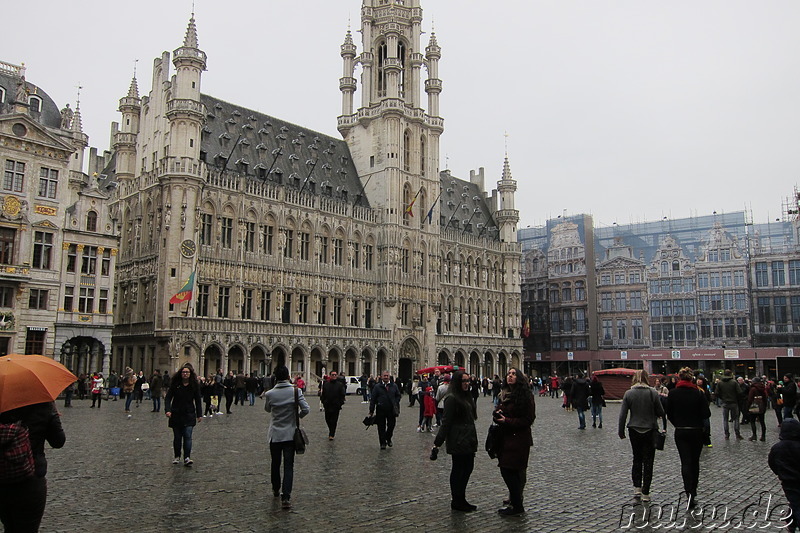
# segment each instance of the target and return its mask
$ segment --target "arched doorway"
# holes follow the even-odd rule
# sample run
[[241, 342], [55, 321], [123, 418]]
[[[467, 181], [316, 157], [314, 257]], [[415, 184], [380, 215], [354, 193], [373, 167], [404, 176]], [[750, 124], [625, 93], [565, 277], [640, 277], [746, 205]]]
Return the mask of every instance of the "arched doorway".
[[454, 366], [458, 366], [460, 368], [464, 368], [465, 366], [465, 357], [463, 352], [459, 351], [455, 354], [454, 362]]
[[263, 347], [259, 346], [254, 346], [250, 352], [250, 372], [259, 375], [257, 376], [262, 376], [266, 375], [267, 367], [266, 353]]
[[390, 370], [387, 365], [388, 358], [386, 353], [383, 349], [379, 349], [377, 356], [377, 367], [375, 373], [376, 376], [383, 372], [385, 370]]
[[207, 376], [216, 374], [218, 369], [222, 368], [222, 357], [220, 347], [215, 344], [207, 347], [204, 353], [203, 373]]
[[358, 369], [358, 358], [356, 350], [353, 347], [347, 350], [345, 357], [345, 364], [343, 370], [343, 375], [348, 376], [356, 376]]
[[469, 373], [473, 376], [479, 377], [481, 365], [480, 364], [480, 359], [479, 354], [474, 350], [470, 355]]
[[310, 361], [310, 371], [314, 373], [317, 378], [321, 378], [326, 370], [324, 366], [323, 359], [323, 351], [319, 347], [315, 347], [311, 352]]
[[308, 377], [305, 372], [306, 372], [305, 359], [305, 354], [303, 350], [300, 346], [296, 346], [292, 352], [292, 367], [291, 371], [295, 374], [303, 374], [305, 380], [308, 381]]
[[495, 373], [494, 370], [494, 363], [492, 354], [489, 352], [484, 353], [484, 370], [483, 368], [484, 375], [490, 379], [492, 379]]
[[442, 351], [438, 353], [437, 365], [446, 365], [450, 364], [449, 356], [448, 355], [445, 351]]
[[241, 346], [235, 345], [229, 349], [228, 354], [228, 370], [232, 370], [234, 374], [238, 374], [244, 372], [244, 353]]
[[507, 365], [506, 355], [504, 353], [500, 353], [498, 357], [498, 371], [501, 377], [505, 376], [508, 370]]
[[336, 348], [331, 348], [328, 352], [328, 358], [327, 373], [332, 371], [341, 372], [341, 359], [339, 350]]
[[399, 354], [397, 378], [403, 383], [413, 378], [413, 369], [414, 363], [420, 361], [420, 347], [416, 340], [410, 337], [403, 341]]
[[63, 344], [61, 350], [61, 363], [76, 375], [87, 374], [97, 371], [104, 372], [104, 376], [109, 373], [109, 369], [104, 367], [105, 353], [105, 349], [102, 343], [93, 337], [79, 336], [70, 339]]
[[278, 366], [286, 366], [286, 353], [283, 347], [277, 345], [272, 352], [272, 372]]
[[368, 349], [364, 349], [361, 354], [362, 370], [362, 374], [368, 376], [372, 373], [372, 354]]

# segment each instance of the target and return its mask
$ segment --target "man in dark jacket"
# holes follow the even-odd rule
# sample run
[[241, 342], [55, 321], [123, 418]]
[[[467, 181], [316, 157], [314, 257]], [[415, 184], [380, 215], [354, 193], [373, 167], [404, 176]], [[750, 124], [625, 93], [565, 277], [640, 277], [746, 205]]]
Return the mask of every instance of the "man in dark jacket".
[[791, 520], [787, 525], [787, 530], [791, 533], [795, 532], [800, 522], [800, 422], [792, 418], [787, 418], [781, 423], [780, 441], [771, 448], [768, 458], [768, 464], [781, 481], [783, 489], [792, 511]]
[[589, 408], [588, 401], [590, 394], [590, 390], [588, 382], [583, 376], [583, 374], [579, 374], [573, 382], [569, 395], [571, 399], [573, 408], [577, 410], [579, 421], [579, 429], [584, 430], [586, 426], [585, 421], [585, 411]]
[[345, 400], [345, 384], [339, 379], [336, 371], [332, 371], [329, 375], [328, 380], [323, 383], [320, 399], [325, 411], [325, 418], [329, 431], [329, 441], [334, 440], [338, 422], [340, 411]]
[[392, 447], [392, 439], [393, 433], [396, 423], [396, 419], [399, 414], [400, 394], [396, 384], [390, 381], [390, 376], [388, 371], [383, 371], [380, 383], [375, 384], [372, 390], [369, 411], [370, 416], [375, 415], [375, 423], [378, 428], [379, 443], [382, 450], [387, 446]]
[[796, 405], [798, 388], [795, 382], [792, 374], [786, 374], [783, 379], [783, 385], [778, 385], [778, 391], [781, 395], [783, 399], [783, 415], [784, 419], [794, 417], [793, 413]]
[[163, 380], [159, 370], [155, 369], [150, 381], [150, 393], [153, 404], [153, 408], [152, 412], [160, 412]]
[[739, 410], [739, 404], [743, 395], [741, 388], [734, 378], [731, 369], [726, 369], [721, 379], [717, 384], [715, 388], [715, 396], [722, 401], [723, 405], [722, 411], [724, 420], [724, 429], [725, 439], [730, 439], [729, 420], [733, 419], [735, 435], [737, 439], [744, 439], [740, 433]]

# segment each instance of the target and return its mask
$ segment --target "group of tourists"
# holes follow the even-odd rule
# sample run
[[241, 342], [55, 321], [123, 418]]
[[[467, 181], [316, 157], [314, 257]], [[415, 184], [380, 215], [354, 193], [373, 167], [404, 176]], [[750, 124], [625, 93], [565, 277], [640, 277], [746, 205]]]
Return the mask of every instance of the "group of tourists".
[[[764, 441], [763, 416], [768, 407], [780, 399], [780, 441], [771, 448], [768, 464], [780, 479], [794, 516], [800, 516], [800, 423], [796, 418], [797, 383], [790, 374], [779, 381], [756, 378], [740, 382], [727, 370], [713, 385], [687, 366], [672, 379], [652, 381], [646, 370], [637, 370], [621, 403], [618, 421], [618, 437], [630, 440], [633, 457], [631, 472], [634, 499], [645, 504], [650, 501], [655, 453], [665, 435], [658, 424], [666, 419], [674, 426], [674, 440], [680, 459], [686, 506], [696, 508], [700, 474], [700, 456], [708, 441], [711, 415], [710, 404], [719, 400], [728, 439], [728, 423], [734, 421], [734, 434], [741, 439], [738, 423], [743, 406], [748, 412], [753, 435], [750, 440], [756, 440], [756, 424], [761, 424]], [[173, 434], [173, 463], [191, 467], [193, 428], [210, 412], [203, 413], [203, 403], [211, 390], [216, 398], [226, 397], [228, 389], [237, 403], [253, 405], [255, 395], [260, 394], [271, 417], [268, 431], [271, 488], [283, 509], [291, 509], [295, 458], [298, 448], [299, 419], [311, 412], [301, 384], [285, 366], [278, 366], [271, 377], [246, 376], [242, 383], [231, 371], [225, 377], [221, 370], [208, 378], [199, 377], [188, 362], [170, 377], [156, 371], [149, 381], [151, 398], [161, 397], [162, 384], [165, 393], [164, 410]], [[452, 511], [475, 512], [466, 494], [479, 445], [476, 426], [478, 395], [487, 393], [482, 381], [462, 370], [421, 376], [413, 388], [421, 402], [421, 420], [417, 431], [438, 426], [429, 458], [435, 461], [442, 446], [451, 457], [450, 486]], [[505, 517], [525, 513], [523, 498], [536, 414], [533, 382], [517, 368], [509, 369], [503, 380], [491, 380], [489, 391], [497, 392], [490, 432], [491, 447], [508, 492], [498, 513]], [[36, 464], [35, 476], [23, 484], [6, 485], [0, 479], [0, 518], [9, 530], [24, 522], [39, 524], [46, 499], [44, 442], [60, 448], [66, 440], [53, 402], [0, 413], [0, 422], [22, 420], [28, 428]], [[376, 424], [381, 451], [393, 447], [393, 438], [400, 407], [402, 389], [385, 370], [368, 392], [368, 414], [365, 424]], [[579, 373], [558, 382], [560, 391], [568, 380], [570, 406], [578, 413], [580, 430], [586, 427], [585, 413], [590, 407], [594, 427], [602, 428], [602, 407], [605, 403], [602, 382]], [[335, 439], [339, 415], [346, 398], [346, 381], [334, 370], [321, 381], [320, 400], [331, 442]], [[126, 412], [142, 375], [127, 367], [118, 382], [126, 399]], [[104, 389], [103, 375], [94, 373], [90, 390]], [[796, 524], [790, 523], [787, 530], [795, 531]]]
[[[685, 367], [668, 383], [658, 382], [652, 387], [646, 370], [637, 370], [633, 375], [631, 388], [624, 394], [618, 420], [618, 432], [620, 439], [629, 438], [633, 455], [631, 475], [635, 499], [645, 503], [650, 501], [654, 459], [657, 449], [662, 449], [666, 434], [657, 425], [665, 416], [674, 427], [674, 440], [680, 459], [685, 501], [688, 509], [696, 508], [700, 473], [700, 459], [704, 445], [710, 447], [710, 404], [715, 397], [721, 400], [725, 439], [730, 439], [729, 422], [734, 420], [734, 431], [737, 439], [744, 439], [739, 430], [739, 406], [743, 398], [750, 417], [753, 441], [757, 439], [756, 422], [761, 424], [761, 441], [765, 440], [764, 414], [771, 394], [778, 397], [784, 406], [788, 403], [792, 406], [784, 410], [780, 425], [780, 441], [772, 447], [769, 457], [769, 465], [779, 478], [794, 516], [800, 516], [800, 422], [794, 418], [797, 385], [791, 375], [784, 376], [780, 386], [771, 391], [770, 383], [759, 377], [754, 377], [745, 389], [742, 385], [744, 380], [735, 380], [731, 370], [726, 370], [714, 387], [713, 397], [707, 379], [701, 374], [696, 375], [691, 368]], [[795, 531], [796, 525], [793, 521], [789, 526], [789, 531]]]

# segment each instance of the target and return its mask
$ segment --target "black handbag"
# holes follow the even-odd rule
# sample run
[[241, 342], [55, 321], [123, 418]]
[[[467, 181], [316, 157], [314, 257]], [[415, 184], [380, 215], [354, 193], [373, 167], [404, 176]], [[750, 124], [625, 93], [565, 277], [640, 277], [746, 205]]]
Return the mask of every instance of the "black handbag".
[[499, 456], [502, 446], [502, 438], [501, 429], [499, 425], [493, 423], [489, 427], [485, 444], [485, 448], [490, 458], [493, 459]]
[[303, 454], [309, 441], [306, 433], [300, 425], [299, 418], [299, 395], [298, 390], [295, 386], [294, 394], [295, 392], [295, 406], [296, 428], [294, 434], [293, 441], [296, 454]]
[[655, 428], [654, 433], [654, 445], [656, 450], [664, 450], [666, 439], [666, 431], [661, 431]]

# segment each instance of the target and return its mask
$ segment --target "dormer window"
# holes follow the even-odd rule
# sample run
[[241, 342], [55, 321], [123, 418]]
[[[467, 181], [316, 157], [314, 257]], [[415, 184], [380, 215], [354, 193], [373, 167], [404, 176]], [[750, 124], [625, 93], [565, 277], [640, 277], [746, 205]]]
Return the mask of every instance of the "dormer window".
[[42, 106], [42, 101], [40, 97], [31, 95], [28, 100], [28, 102], [30, 111], [37, 112], [41, 112]]

